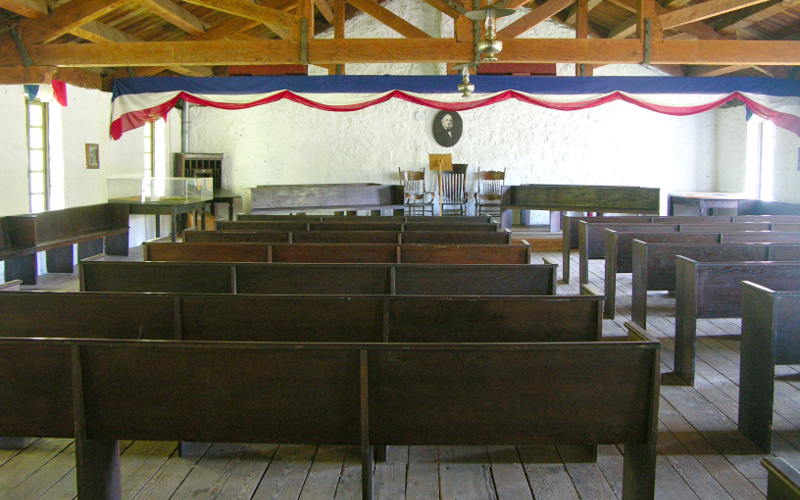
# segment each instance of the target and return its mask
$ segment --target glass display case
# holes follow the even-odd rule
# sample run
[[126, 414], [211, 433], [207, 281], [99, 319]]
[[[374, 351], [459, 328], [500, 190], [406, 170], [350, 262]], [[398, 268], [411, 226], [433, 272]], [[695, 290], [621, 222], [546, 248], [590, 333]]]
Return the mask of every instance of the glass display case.
[[108, 202], [113, 203], [129, 203], [160, 205], [171, 205], [209, 201], [213, 199], [213, 179], [209, 177], [116, 177], [107, 179], [108, 195]]

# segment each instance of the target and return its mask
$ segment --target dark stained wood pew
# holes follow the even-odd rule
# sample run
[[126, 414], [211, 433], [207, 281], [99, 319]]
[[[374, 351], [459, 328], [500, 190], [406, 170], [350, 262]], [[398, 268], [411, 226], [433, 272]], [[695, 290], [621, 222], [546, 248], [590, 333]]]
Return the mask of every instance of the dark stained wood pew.
[[[677, 383], [694, 385], [694, 373], [696, 330], [696, 322], [698, 318], [725, 318], [741, 316], [741, 281], [756, 281], [760, 284], [774, 289], [788, 289], [796, 286], [800, 277], [800, 261], [704, 262], [699, 262], [679, 255], [676, 260], [676, 317], [674, 377]], [[641, 331], [637, 323], [625, 323], [629, 329]]]
[[451, 244], [511, 244], [511, 234], [509, 230], [487, 232], [482, 231], [464, 232], [424, 231], [396, 232], [392, 231], [300, 231], [292, 232], [231, 230], [201, 231], [189, 230], [184, 232], [184, 242], [280, 242], [303, 243], [422, 243]]
[[782, 223], [800, 223], [800, 215], [738, 215], [732, 217], [732, 222], [759, 222]]
[[631, 231], [619, 231], [612, 229], [605, 229], [605, 243], [606, 251], [604, 271], [604, 289], [602, 293], [591, 285], [582, 285], [583, 290], [591, 294], [602, 294], [606, 297], [605, 306], [605, 317], [611, 319], [615, 318], [616, 286], [616, 273], [633, 273], [632, 260], [632, 243], [635, 239], [651, 243], [674, 243], [693, 244], [732, 243], [771, 242], [800, 243], [800, 233], [780, 233], [769, 231], [751, 231], [735, 233], [700, 233], [678, 232], [655, 233]]
[[[611, 229], [619, 231], [677, 232], [699, 232], [704, 233], [723, 232], [768, 231], [772, 229], [770, 223], [722, 223], [718, 224], [706, 223], [695, 224], [675, 223], [664, 221], [659, 221], [645, 225], [635, 224], [589, 223], [582, 221], [578, 223], [579, 239], [579, 284], [588, 284], [588, 259], [605, 259], [605, 229]], [[676, 217], [671, 217], [663, 219], [676, 219]], [[679, 218], [694, 218], [690, 216]]]
[[218, 221], [217, 230], [256, 230], [279, 231], [356, 231], [438, 231], [459, 232], [472, 231], [501, 231], [500, 224], [496, 223], [472, 223], [466, 222], [462, 223], [454, 222], [449, 223], [441, 222], [430, 223], [426, 222], [338, 222], [334, 221], [314, 222], [253, 221]]
[[281, 222], [285, 221], [320, 222], [330, 221], [337, 222], [418, 222], [435, 223], [439, 222], [444, 223], [491, 223], [496, 222], [494, 217], [488, 215], [482, 216], [377, 216], [370, 215], [368, 216], [332, 215], [302, 215], [238, 214], [238, 220], [245, 221], [273, 221]]
[[85, 338], [329, 342], [521, 342], [598, 341], [602, 336], [601, 298], [586, 296], [538, 296], [466, 297], [365, 295], [351, 296], [329, 295], [259, 295], [93, 292], [9, 292], [0, 295], [0, 337], [68, 337]]
[[498, 264], [525, 264], [530, 262], [530, 244], [485, 245], [387, 244], [370, 244], [274, 243], [180, 243], [153, 242], [144, 244], [144, 261], [239, 262], [264, 262], [341, 263], [354, 262], [379, 263]]
[[73, 244], [78, 244], [78, 258], [81, 259], [102, 253], [121, 255], [128, 255], [128, 206], [105, 203], [96, 205], [74, 207], [31, 214], [9, 216], [1, 219], [0, 255], [5, 261], [5, 276], [7, 280], [20, 279], [26, 284], [36, 284], [38, 272], [37, 252], [46, 252], [46, 260], [48, 272], [57, 273], [72, 273], [74, 266]]
[[[659, 343], [646, 341], [501, 344], [406, 344], [217, 342], [32, 339], [1, 339], [0, 344], [0, 378], [26, 381], [0, 385], [0, 426], [9, 436], [75, 437], [76, 441], [77, 485], [80, 499], [121, 499], [122, 482], [118, 441], [123, 439], [229, 442], [279, 442], [360, 445], [362, 453], [362, 498], [373, 498], [373, 445], [497, 445], [624, 444], [623, 499], [641, 499], [654, 497], [659, 380]], [[591, 373], [602, 383], [587, 383], [585, 373]]]
[[765, 457], [760, 464], [766, 469], [768, 474], [767, 483], [767, 500], [796, 500], [800, 499], [800, 472], [783, 459], [778, 457]]
[[208, 262], [143, 262], [82, 260], [79, 267], [81, 290], [90, 291], [223, 293], [290, 294], [370, 294], [421, 295], [556, 295], [556, 264], [491, 265], [371, 264], [230, 263]]
[[776, 290], [745, 280], [741, 288], [742, 301], [741, 358], [739, 380], [739, 400], [738, 423], [739, 431], [767, 453], [771, 452], [773, 413], [775, 365], [796, 364], [800, 363], [800, 286], [797, 282], [791, 290]]
[[0, 283], [0, 291], [5, 292], [14, 291], [18, 291], [21, 289], [20, 285], [22, 284], [22, 280], [12, 280], [4, 283]]
[[715, 243], [704, 245], [697, 243], [658, 243], [633, 240], [633, 267], [631, 321], [646, 329], [647, 307], [647, 290], [676, 290], [677, 285], [676, 272], [676, 257], [680, 255], [696, 261], [710, 262], [765, 261], [800, 261], [800, 244], [748, 243], [735, 244]]

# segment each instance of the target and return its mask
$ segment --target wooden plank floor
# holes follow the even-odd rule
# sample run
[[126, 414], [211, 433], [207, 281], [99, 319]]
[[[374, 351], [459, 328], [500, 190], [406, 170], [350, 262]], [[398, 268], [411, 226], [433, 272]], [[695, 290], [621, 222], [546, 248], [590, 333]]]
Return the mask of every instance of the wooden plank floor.
[[[736, 429], [739, 359], [739, 319], [700, 320], [696, 387], [662, 387], [659, 418], [657, 497], [665, 499], [741, 499], [764, 498], [767, 475], [758, 463], [763, 456]], [[360, 470], [358, 449], [352, 447], [281, 444], [197, 444], [187, 456], [177, 457], [174, 442], [126, 442], [121, 445], [124, 497], [139, 499], [195, 498], [244, 499], [360, 499]], [[514, 446], [432, 447], [389, 447], [387, 462], [376, 464], [376, 489], [379, 498], [394, 499], [565, 499], [574, 498], [601, 499], [621, 497], [622, 447], [600, 446], [597, 464], [562, 463], [572, 455], [568, 448]], [[67, 439], [38, 439], [22, 450], [0, 450], [0, 499], [67, 499], [75, 497], [74, 445]], [[800, 468], [800, 367], [777, 367], [774, 444], [775, 453]], [[672, 369], [675, 300], [657, 293], [649, 295], [648, 333], [662, 342], [663, 372]], [[618, 287], [617, 319], [604, 321], [604, 336], [624, 335], [622, 325], [630, 316], [631, 275], [620, 275]], [[38, 288], [65, 290], [77, 290], [77, 276], [47, 275]], [[591, 282], [602, 288], [602, 261], [590, 261]], [[577, 276], [571, 283], [559, 285], [559, 294], [577, 293]], [[561, 258], [557, 253], [536, 253], [534, 263], [544, 256]], [[578, 270], [577, 255], [573, 255], [572, 269]]]

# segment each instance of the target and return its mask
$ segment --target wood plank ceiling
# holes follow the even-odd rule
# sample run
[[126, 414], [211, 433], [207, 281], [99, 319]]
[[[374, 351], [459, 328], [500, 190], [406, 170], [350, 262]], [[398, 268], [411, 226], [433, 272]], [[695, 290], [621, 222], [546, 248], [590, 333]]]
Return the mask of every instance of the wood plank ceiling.
[[[454, 38], [436, 38], [372, 0], [0, 0], [0, 83], [42, 83], [56, 77], [80, 85], [100, 88], [115, 77], [167, 75], [209, 76], [236, 73], [231, 66], [316, 64], [334, 72], [345, 72], [347, 63], [394, 62], [443, 62], [453, 64], [475, 59], [473, 34], [481, 30], [463, 15], [481, 0], [402, 0], [426, 3], [455, 20]], [[673, 75], [700, 76], [738, 75], [795, 78], [800, 62], [800, 0], [506, 0], [497, 3], [512, 8], [528, 7], [526, 14], [497, 32], [505, 45], [499, 61], [507, 63], [576, 63], [580, 74], [590, 75], [593, 67], [614, 63], [650, 63]], [[402, 38], [382, 39], [358, 39], [345, 37], [345, 20], [356, 15], [369, 15], [397, 32]], [[576, 29], [575, 39], [538, 39], [518, 38], [547, 19]], [[335, 37], [322, 39], [314, 36], [332, 28]]]

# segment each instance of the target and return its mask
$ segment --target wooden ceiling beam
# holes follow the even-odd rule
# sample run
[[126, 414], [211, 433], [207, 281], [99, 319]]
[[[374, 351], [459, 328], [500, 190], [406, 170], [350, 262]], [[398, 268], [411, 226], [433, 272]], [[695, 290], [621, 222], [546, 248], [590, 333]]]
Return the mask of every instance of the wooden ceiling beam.
[[204, 40], [217, 40], [226, 38], [240, 33], [245, 32], [263, 24], [261, 22], [250, 19], [238, 17], [233, 17], [212, 28], [206, 30], [203, 34], [197, 35], [191, 35], [185, 38], [185, 40], [201, 41]]
[[332, 26], [334, 22], [334, 14], [333, 9], [328, 1], [329, 0], [314, 0], [314, 5], [315, 3], [317, 9], [326, 21]]
[[98, 89], [102, 89], [102, 76], [98, 73], [75, 68], [60, 68], [52, 66], [14, 66], [0, 68], [0, 84], [49, 84], [54, 80], [60, 80], [73, 85], [85, 88]]
[[745, 20], [771, 6], [782, 4], [783, 0], [769, 0], [765, 2], [728, 13], [712, 21], [711, 24], [715, 30], [721, 31], [735, 24]]
[[[711, 40], [724, 38], [714, 30], [714, 29], [702, 22], [694, 22], [675, 28], [676, 30], [690, 34], [698, 38]], [[626, 30], [631, 22], [635, 23], [637, 18], [636, 15], [638, 9], [636, 0], [610, 0], [610, 2], [635, 14], [631, 17], [612, 30], [612, 32]], [[663, 7], [657, 2], [655, 3], [656, 15], [661, 15], [673, 12]], [[620, 34], [618, 38], [623, 38]], [[634, 32], [630, 32], [627, 36]]]
[[422, 30], [377, 3], [373, 0], [349, 0], [350, 4], [384, 24], [406, 38], [431, 38], [431, 36]]
[[694, 66], [689, 69], [689, 76], [706, 77], [723, 76], [738, 71], [750, 68], [752, 66], [746, 65], [733, 65], [729, 66]]
[[0, 7], [25, 17], [32, 19], [42, 19], [48, 16], [48, 7], [44, 0], [0, 0]]
[[204, 22], [185, 9], [179, 6], [170, 0], [134, 0], [140, 5], [162, 19], [188, 33], [196, 35], [201, 34], [205, 31], [206, 26]]
[[101, 0], [72, 0], [72, 1], [54, 10], [45, 18], [38, 20], [25, 19], [20, 22], [20, 31], [26, 44], [48, 43], [69, 32], [99, 18], [125, 4], [129, 0], [117, 0], [113, 1]]
[[256, 4], [247, 0], [183, 0], [189, 3], [241, 17], [261, 22], [280, 37], [287, 40], [296, 40], [299, 33], [299, 16], [288, 13], [278, 9]]
[[297, 4], [296, 13], [300, 18], [305, 20], [305, 37], [307, 41], [314, 38], [315, 31], [314, 28], [315, 23], [314, 6], [314, 0], [297, 0]]
[[547, 0], [544, 4], [540, 5], [497, 32], [497, 38], [504, 40], [513, 39], [523, 34], [542, 22], [570, 6], [574, 0]]
[[[29, 47], [30, 56], [37, 64], [70, 67], [235, 65], [240, 64], [299, 64], [299, 43], [282, 40], [263, 40], [239, 41], [217, 40], [219, 41], [139, 42], [120, 44], [110, 51], [107, 44], [59, 44], [37, 45]], [[351, 63], [430, 62], [461, 62], [472, 59], [472, 46], [452, 39], [315, 39], [308, 42], [308, 63], [318, 65]], [[651, 64], [751, 65], [800, 65], [800, 41], [671, 40], [652, 44]], [[504, 62], [538, 63], [572, 61], [587, 64], [642, 63], [642, 45], [639, 39], [612, 40], [608, 39], [511, 39], [506, 41], [500, 60]], [[0, 45], [0, 66], [14, 66], [19, 64], [19, 55], [10, 43]]]
[[710, 18], [767, 1], [768, 0], [707, 0], [701, 3], [695, 4], [663, 14], [659, 15], [659, 19], [663, 29], [669, 29]]
[[[577, 19], [577, 14], [578, 10], [576, 4], [573, 4], [569, 9], [564, 19], [564, 23], [571, 26], [576, 25]], [[604, 0], [589, 0], [587, 7], [589, 13]]]
[[73, 30], [70, 32], [74, 35], [94, 43], [121, 43], [140, 42], [144, 40], [107, 25], [96, 21], [93, 21]]

